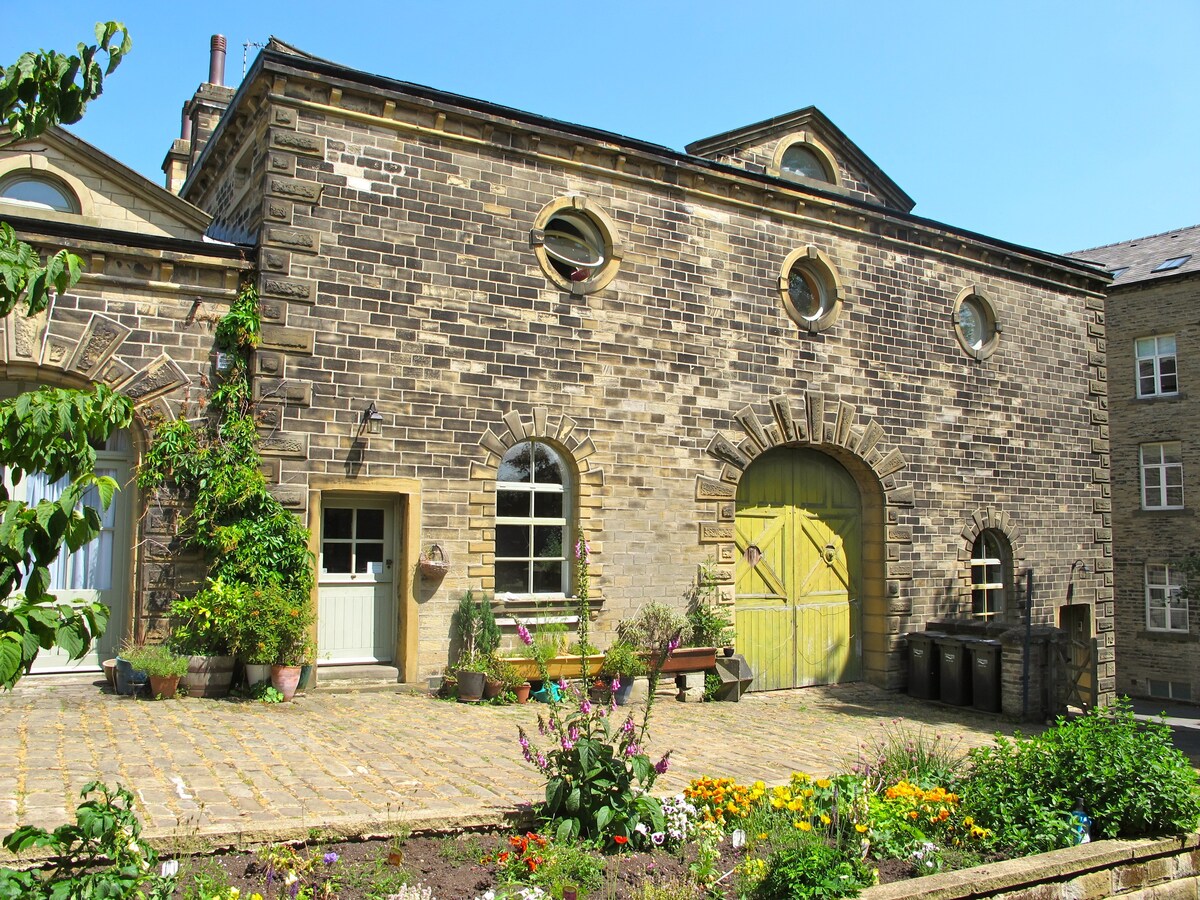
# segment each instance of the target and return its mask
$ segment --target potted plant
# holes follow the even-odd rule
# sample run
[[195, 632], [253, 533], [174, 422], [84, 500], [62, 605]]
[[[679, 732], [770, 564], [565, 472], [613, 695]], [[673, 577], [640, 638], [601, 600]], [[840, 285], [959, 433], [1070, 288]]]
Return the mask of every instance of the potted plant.
[[488, 658], [477, 653], [472, 653], [461, 658], [454, 668], [458, 688], [457, 695], [458, 702], [477, 702], [482, 699], [486, 678], [489, 668]]
[[263, 592], [271, 606], [277, 641], [275, 645], [275, 659], [271, 668], [271, 682], [273, 687], [282, 694], [285, 701], [290, 701], [294, 696], [298, 687], [302, 665], [310, 661], [314, 650], [309, 632], [313, 621], [311, 600], [307, 594], [302, 596], [297, 592], [288, 593], [284, 588], [272, 588]]
[[271, 680], [271, 667], [280, 661], [283, 640], [297, 630], [291, 623], [293, 605], [282, 587], [272, 584], [255, 586], [246, 591], [241, 615], [236, 625], [235, 649], [245, 668], [247, 689]]
[[677, 610], [660, 602], [652, 601], [641, 608], [633, 618], [620, 621], [618, 625], [618, 636], [636, 647], [648, 665], [658, 667], [661, 674], [672, 675], [684, 672], [703, 671], [716, 666], [716, 650], [711, 647], [687, 647], [691, 636], [691, 626], [686, 616]]
[[188, 658], [175, 653], [166, 645], [161, 642], [123, 649], [122, 655], [135, 669], [144, 672], [148, 677], [151, 696], [169, 700], [175, 697], [180, 678], [188, 672]]
[[632, 644], [623, 640], [617, 640], [606, 650], [601, 667], [601, 674], [616, 680], [615, 698], [617, 705], [623, 706], [628, 703], [635, 677], [646, 674], [647, 670], [645, 662]]
[[238, 624], [248, 589], [245, 585], [229, 584], [218, 578], [210, 580], [205, 588], [192, 597], [178, 598], [171, 606], [172, 630], [168, 643], [176, 653], [189, 657], [189, 668], [183, 679], [190, 696], [218, 697], [227, 695], [231, 685], [235, 659], [233, 654], [236, 646]]
[[148, 675], [135, 661], [141, 649], [140, 645], [126, 641], [115, 660], [114, 679], [114, 686], [116, 694], [127, 696], [136, 695], [148, 685]]
[[717, 604], [717, 583], [715, 562], [710, 559], [701, 565], [696, 584], [687, 592], [688, 602], [687, 620], [691, 628], [691, 635], [686, 645], [690, 647], [725, 647], [727, 656], [732, 655], [735, 636], [732, 619], [727, 608]]

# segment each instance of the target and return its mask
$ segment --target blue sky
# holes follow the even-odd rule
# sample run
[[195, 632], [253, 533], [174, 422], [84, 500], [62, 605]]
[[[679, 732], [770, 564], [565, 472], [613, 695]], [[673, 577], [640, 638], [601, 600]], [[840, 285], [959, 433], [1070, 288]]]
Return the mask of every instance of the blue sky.
[[162, 157], [178, 132], [180, 108], [207, 74], [208, 36], [221, 32], [229, 39], [228, 84], [241, 80], [243, 42], [263, 42], [272, 34], [309, 52], [364, 70], [484, 99], [682, 149], [688, 142], [812, 104], [820, 108], [916, 201], [915, 214], [1045, 251], [1069, 251], [1200, 223], [1200, 4], [1194, 0], [985, 2], [874, 2], [613, 0], [607, 3], [517, 2], [306, 2], [195, 0], [187, 4], [58, 0], [51, 15], [22, 16], [22, 26], [0, 32], [0, 63], [9, 64], [26, 48], [68, 49], [87, 39], [97, 18], [123, 20], [133, 35], [134, 49], [75, 132], [160, 184]]

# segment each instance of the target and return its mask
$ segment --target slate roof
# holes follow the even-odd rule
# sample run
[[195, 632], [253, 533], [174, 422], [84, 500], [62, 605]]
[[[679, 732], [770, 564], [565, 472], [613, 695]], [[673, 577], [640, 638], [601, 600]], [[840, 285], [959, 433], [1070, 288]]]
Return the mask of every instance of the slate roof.
[[[1113, 285], [1118, 287], [1130, 284], [1200, 272], [1200, 225], [1188, 227], [1119, 243], [1068, 253], [1071, 257], [1093, 263], [1108, 272], [1127, 268], [1114, 278]], [[1181, 266], [1164, 271], [1152, 271], [1167, 260], [1191, 255]]]

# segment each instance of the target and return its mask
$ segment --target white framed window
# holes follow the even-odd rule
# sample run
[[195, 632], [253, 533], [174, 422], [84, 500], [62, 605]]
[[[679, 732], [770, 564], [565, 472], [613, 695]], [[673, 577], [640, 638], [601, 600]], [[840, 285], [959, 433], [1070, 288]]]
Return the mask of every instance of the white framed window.
[[1142, 488], [1142, 509], [1177, 509], [1183, 507], [1183, 484], [1181, 450], [1181, 442], [1165, 442], [1139, 445]]
[[1175, 335], [1159, 335], [1141, 338], [1135, 340], [1135, 351], [1137, 374], [1137, 395], [1140, 398], [1176, 395], [1178, 390], [1176, 351]]
[[1182, 575], [1177, 568], [1167, 564], [1147, 563], [1145, 568], [1146, 625], [1148, 630], [1157, 631], [1187, 632], [1189, 627], [1188, 622], [1188, 604], [1183, 592], [1184, 583]]
[[523, 595], [566, 596], [568, 592], [570, 539], [568, 520], [571, 492], [570, 471], [561, 455], [550, 445], [536, 441], [525, 441], [510, 448], [499, 465], [497, 476], [497, 493], [495, 553], [495, 592]]
[[1005, 537], [993, 528], [983, 531], [975, 541], [972, 550], [971, 571], [972, 617], [983, 619], [1003, 618], [1012, 584], [1011, 559], [1011, 549]]

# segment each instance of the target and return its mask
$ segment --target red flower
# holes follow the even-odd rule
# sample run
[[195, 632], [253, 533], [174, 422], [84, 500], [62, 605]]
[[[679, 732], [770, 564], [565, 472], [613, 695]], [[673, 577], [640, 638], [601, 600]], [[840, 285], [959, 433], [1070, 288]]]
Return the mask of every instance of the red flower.
[[612, 839], [619, 845], [624, 845], [628, 842], [628, 838], [622, 835], [617, 835]]

